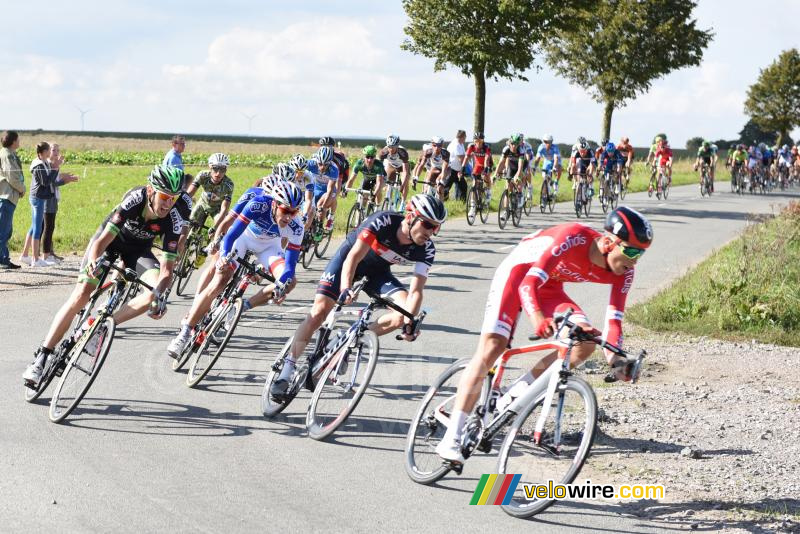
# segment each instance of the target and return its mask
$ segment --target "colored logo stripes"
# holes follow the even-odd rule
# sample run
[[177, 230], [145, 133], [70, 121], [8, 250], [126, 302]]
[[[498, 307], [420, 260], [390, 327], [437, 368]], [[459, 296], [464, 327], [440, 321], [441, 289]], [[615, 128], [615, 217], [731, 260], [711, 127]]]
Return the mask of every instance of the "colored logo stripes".
[[509, 505], [521, 478], [521, 474], [508, 474], [504, 475], [492, 474], [483, 474], [469, 504], [471, 505]]

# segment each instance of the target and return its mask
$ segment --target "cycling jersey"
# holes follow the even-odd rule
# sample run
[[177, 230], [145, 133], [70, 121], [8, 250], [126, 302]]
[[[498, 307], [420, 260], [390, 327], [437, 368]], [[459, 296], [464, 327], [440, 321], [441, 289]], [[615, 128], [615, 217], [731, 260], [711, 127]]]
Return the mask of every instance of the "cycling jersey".
[[333, 162], [337, 168], [339, 177], [341, 179], [346, 179], [349, 177], [350, 165], [345, 154], [338, 151], [334, 151], [333, 158]]
[[624, 162], [624, 156], [616, 149], [611, 152], [604, 150], [601, 155], [599, 159], [600, 163], [603, 167], [605, 171], [612, 171], [615, 166]]
[[528, 156], [528, 158], [533, 159], [534, 157], [534, 153], [532, 145], [524, 141], [520, 143], [520, 151]]
[[397, 237], [397, 233], [404, 218], [404, 214], [387, 211], [379, 211], [366, 218], [357, 229], [350, 232], [327, 266], [316, 291], [333, 299], [338, 298], [341, 281], [342, 266], [347, 256], [357, 240], [367, 243], [370, 248], [366, 255], [357, 266], [354, 280], [366, 276], [370, 279], [367, 288], [385, 294], [404, 288], [391, 274], [390, 267], [398, 264], [405, 265], [414, 263], [414, 273], [427, 278], [431, 266], [435, 257], [435, 245], [430, 239], [424, 245], [408, 244], [401, 244]]
[[147, 202], [146, 185], [130, 190], [125, 196], [120, 204], [104, 221], [103, 226], [115, 235], [114, 242], [120, 245], [146, 249], [150, 249], [156, 236], [163, 236], [162, 246], [166, 260], [175, 260], [177, 256], [177, 247], [180, 234], [190, 215], [192, 203], [188, 194], [182, 193], [172, 208], [165, 217], [146, 220], [144, 215]]
[[[294, 277], [296, 263], [299, 256], [304, 230], [302, 216], [298, 214], [292, 219], [286, 227], [281, 228], [273, 217], [273, 210], [274, 198], [263, 192], [246, 201], [243, 205], [239, 204], [231, 210], [238, 216], [223, 239], [220, 253], [221, 257], [227, 256], [235, 247], [235, 243], [241, 235], [248, 241], [254, 244], [251, 248], [277, 244], [279, 249], [282, 237], [288, 239], [285, 255], [285, 267], [279, 282], [284, 283]], [[260, 250], [252, 250], [258, 254]]]
[[299, 179], [296, 174], [292, 182], [296, 185], [302, 190], [313, 192], [314, 188], [314, 177], [308, 170], [304, 170]]
[[790, 165], [792, 160], [790, 151], [781, 149], [778, 152], [778, 160], [779, 164], [784, 165]]
[[624, 157], [626, 162], [629, 155], [631, 158], [634, 154], [634, 150], [633, 146], [629, 143], [625, 144], [620, 143], [617, 147], [617, 149], [620, 153]]
[[660, 161], [660, 166], [665, 166], [668, 162], [673, 156], [671, 148], [663, 145], [655, 151], [655, 159]]
[[586, 150], [586, 154], [582, 156], [579, 151], [571, 157], [575, 158], [574, 159], [574, 165], [575, 173], [580, 175], [587, 173], [590, 166], [596, 164], [596, 160], [594, 156], [590, 150]]
[[536, 154], [536, 158], [542, 158], [546, 161], [545, 166], [549, 165], [551, 168], [557, 156], [560, 161], [560, 151], [558, 147], [555, 143], [551, 143], [549, 150], [544, 143], [541, 143], [538, 148]]
[[485, 141], [479, 149], [476, 143], [471, 143], [466, 150], [466, 159], [468, 163], [472, 159], [474, 163], [472, 170], [472, 175], [480, 175], [491, 170], [492, 166], [492, 159], [491, 148]]
[[746, 151], [737, 149], [731, 154], [731, 158], [734, 163], [742, 163], [746, 161], [748, 156]]
[[697, 153], [697, 158], [702, 159], [704, 163], [711, 164], [714, 154], [710, 147], [708, 148], [704, 148], [701, 146]]
[[573, 320], [586, 321], [584, 312], [564, 293], [563, 283], [578, 283], [589, 282], [611, 285], [611, 292], [606, 314], [603, 339], [615, 345], [622, 345], [622, 323], [627, 295], [633, 283], [634, 269], [618, 275], [589, 261], [590, 249], [594, 241], [602, 237], [601, 233], [580, 223], [564, 223], [526, 236], [500, 265], [495, 273], [488, 296], [485, 316], [481, 333], [495, 333], [511, 339], [521, 307], [529, 316], [540, 310], [549, 319], [556, 313], [570, 307], [576, 311]]
[[518, 172], [520, 161], [522, 162], [522, 171], [524, 172], [528, 167], [528, 160], [525, 154], [519, 147], [514, 151], [512, 151], [510, 145], [505, 145], [502, 150], [502, 155], [506, 160], [506, 168], [505, 172], [506, 176], [510, 178], [515, 176]]
[[445, 163], [449, 162], [450, 154], [445, 148], [440, 149], [438, 155], [435, 151], [433, 147], [429, 145], [424, 145], [420, 160], [423, 162], [423, 166], [428, 170], [437, 169], [441, 170]]
[[198, 200], [198, 204], [203, 206], [211, 214], [215, 214], [220, 210], [221, 204], [225, 201], [231, 202], [234, 189], [234, 182], [227, 176], [223, 176], [222, 180], [217, 185], [212, 181], [211, 172], [206, 170], [199, 173], [193, 180], [192, 185], [196, 188], [202, 188], [203, 191]]
[[[312, 159], [308, 163], [307, 171], [311, 176], [314, 186], [315, 196], [318, 190], [326, 191], [329, 183], [332, 181], [337, 182], [339, 178], [339, 170], [337, 166], [332, 164], [328, 165], [324, 173], [321, 172], [316, 161]], [[334, 185], [334, 192], [336, 191], [336, 187]]]
[[364, 159], [358, 159], [353, 168], [353, 176], [356, 177], [360, 172], [363, 173], [364, 178], [362, 184], [362, 189], [371, 189], [375, 184], [378, 176], [385, 176], [386, 172], [382, 164], [375, 159], [373, 159], [371, 166], [367, 165]]
[[394, 154], [392, 154], [389, 147], [385, 147], [381, 149], [377, 156], [378, 160], [384, 163], [385, 167], [389, 166], [395, 169], [401, 169], [404, 164], [408, 164], [409, 160], [409, 156], [407, 150], [402, 146], [397, 146]]

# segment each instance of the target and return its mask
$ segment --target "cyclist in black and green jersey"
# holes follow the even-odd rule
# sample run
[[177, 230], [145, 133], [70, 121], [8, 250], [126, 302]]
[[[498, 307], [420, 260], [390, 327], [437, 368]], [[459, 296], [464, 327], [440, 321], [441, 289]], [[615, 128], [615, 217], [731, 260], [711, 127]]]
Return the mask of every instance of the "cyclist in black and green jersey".
[[[191, 198], [182, 190], [184, 171], [176, 167], [158, 165], [150, 174], [147, 185], [130, 190], [119, 205], [107, 217], [87, 246], [78, 281], [71, 295], [58, 311], [45, 338], [22, 377], [28, 387], [36, 387], [46, 360], [64, 336], [77, 312], [87, 304], [99, 281], [96, 276], [102, 258], [120, 258], [125, 268], [134, 269], [142, 280], [153, 286], [154, 290], [143, 293], [121, 307], [113, 316], [117, 325], [147, 312], [151, 318], [160, 319], [166, 311], [165, 292], [170, 283], [178, 248], [178, 241], [192, 206]], [[159, 236], [163, 237], [164, 261], [161, 265], [152, 252], [153, 241]]]
[[[385, 169], [382, 163], [376, 159], [377, 153], [377, 148], [373, 145], [367, 145], [362, 149], [363, 158], [357, 160], [353, 168], [353, 171], [346, 184], [347, 189], [351, 188], [356, 176], [360, 173], [364, 174], [361, 189], [372, 191], [376, 198], [376, 204], [380, 205], [382, 199], [383, 191], [386, 175]], [[346, 194], [343, 190], [343, 196]]]
[[[212, 236], [227, 214], [231, 203], [234, 190], [234, 182], [225, 174], [230, 163], [228, 156], [222, 153], [214, 153], [209, 157], [208, 162], [209, 169], [199, 173], [190, 184], [186, 192], [193, 198], [198, 189], [202, 189], [202, 194], [192, 210], [189, 220], [200, 228], [204, 225], [208, 217], [212, 217], [213, 221], [207, 235]], [[206, 255], [204, 247], [200, 247], [197, 257], [196, 266], [200, 266], [204, 263]], [[183, 250], [184, 243], [182, 239], [178, 250]]]
[[[714, 174], [713, 170], [717, 159], [716, 151], [713, 150], [709, 141], [703, 141], [699, 149], [698, 150], [696, 159], [693, 168], [696, 172], [703, 162], [709, 166], [709, 177], [711, 181], [711, 191], [714, 192]], [[700, 179], [702, 182], [702, 174]]]

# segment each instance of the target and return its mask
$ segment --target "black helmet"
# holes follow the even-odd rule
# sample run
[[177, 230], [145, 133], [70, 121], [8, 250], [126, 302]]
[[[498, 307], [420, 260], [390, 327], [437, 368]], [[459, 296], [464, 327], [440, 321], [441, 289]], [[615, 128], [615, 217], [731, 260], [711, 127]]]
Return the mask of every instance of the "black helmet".
[[621, 206], [609, 213], [604, 226], [605, 230], [633, 246], [644, 249], [649, 247], [653, 238], [653, 232], [651, 224], [642, 214], [635, 210], [625, 206]]
[[151, 172], [148, 181], [151, 186], [156, 190], [170, 195], [174, 195], [182, 191], [184, 180], [184, 171], [178, 167], [163, 165], [155, 167]]
[[335, 144], [335, 140], [330, 136], [324, 136], [319, 139], [319, 145], [322, 146], [334, 146]]
[[484, 134], [483, 132], [477, 131], [473, 133], [473, 139], [485, 139]]

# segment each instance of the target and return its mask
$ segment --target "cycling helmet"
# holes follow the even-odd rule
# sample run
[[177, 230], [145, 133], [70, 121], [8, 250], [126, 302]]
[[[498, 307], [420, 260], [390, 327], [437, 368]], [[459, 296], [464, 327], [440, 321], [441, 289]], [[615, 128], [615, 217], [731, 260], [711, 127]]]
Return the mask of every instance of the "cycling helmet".
[[552, 134], [545, 134], [542, 139], [543, 142], [547, 143], [551, 143], [553, 142], [553, 138]]
[[386, 146], [389, 147], [394, 147], [399, 146], [400, 140], [399, 136], [391, 134], [386, 138]]
[[763, 142], [762, 142], [758, 144], [758, 148], [763, 151], [767, 148], [766, 144]]
[[406, 211], [412, 213], [416, 216], [428, 220], [437, 224], [441, 224], [445, 222], [447, 215], [447, 211], [443, 203], [438, 199], [432, 196], [424, 194], [418, 194], [411, 198], [406, 207]]
[[484, 133], [483, 132], [475, 131], [473, 135], [473, 139], [485, 139]]
[[299, 187], [293, 183], [283, 180], [281, 180], [272, 187], [270, 195], [278, 204], [291, 210], [295, 210], [299, 208], [303, 200], [303, 195]]
[[272, 190], [282, 179], [274, 174], [272, 174], [261, 179], [261, 187], [266, 190], [267, 194], [271, 194]]
[[152, 188], [156, 190], [170, 195], [174, 195], [182, 191], [184, 179], [184, 172], [181, 168], [165, 165], [161, 165], [155, 167], [151, 172], [148, 181]]
[[308, 162], [305, 156], [301, 154], [295, 154], [289, 161], [288, 165], [290, 169], [295, 172], [300, 171], [304, 171], [308, 166]]
[[616, 147], [613, 142], [608, 142], [605, 147], [606, 152], [613, 152], [616, 148]]
[[433, 136], [431, 140], [431, 144], [435, 146], [439, 146], [443, 145], [444, 141], [443, 137], [437, 136]]
[[579, 145], [586, 144], [587, 142], [586, 138], [583, 136], [579, 136], [577, 139], [577, 144]]
[[335, 145], [335, 141], [332, 137], [328, 136], [324, 136], [319, 139], [319, 145], [322, 146], [331, 146]]
[[321, 146], [315, 154], [314, 159], [321, 165], [325, 165], [330, 163], [333, 159], [333, 149], [329, 146]]
[[739, 150], [745, 150], [747, 149], [746, 145], [742, 144], [739, 144], [738, 147]]
[[509, 142], [513, 144], [518, 144], [520, 143], [522, 139], [522, 135], [518, 133], [511, 134], [509, 138]]
[[283, 180], [291, 180], [295, 178], [295, 174], [288, 164], [284, 163], [280, 163], [274, 166], [273, 173], [274, 175]]
[[222, 153], [215, 153], [210, 155], [208, 159], [208, 164], [211, 166], [219, 166], [226, 167], [230, 166], [229, 158], [226, 154]]
[[653, 143], [656, 144], [660, 141], [665, 141], [665, 138], [659, 135], [660, 136], [655, 136], [653, 140]]
[[702, 147], [704, 148], [708, 148], [710, 147], [710, 143], [708, 141], [704, 140], [702, 143]]
[[579, 142], [578, 146], [579, 150], [586, 150], [590, 147], [585, 139], [583, 141]]
[[789, 150], [789, 145], [783, 145], [781, 148], [781, 150]]
[[653, 232], [651, 224], [642, 214], [635, 210], [625, 206], [617, 208], [607, 215], [604, 227], [606, 231], [635, 247], [646, 249], [652, 244]]
[[376, 156], [377, 152], [377, 148], [373, 145], [366, 145], [362, 150], [362, 154], [366, 157], [374, 158]]

